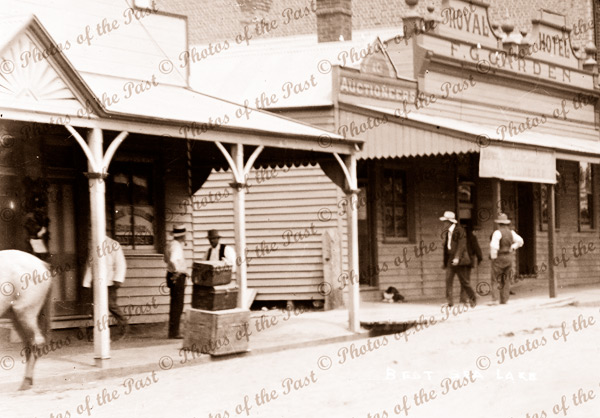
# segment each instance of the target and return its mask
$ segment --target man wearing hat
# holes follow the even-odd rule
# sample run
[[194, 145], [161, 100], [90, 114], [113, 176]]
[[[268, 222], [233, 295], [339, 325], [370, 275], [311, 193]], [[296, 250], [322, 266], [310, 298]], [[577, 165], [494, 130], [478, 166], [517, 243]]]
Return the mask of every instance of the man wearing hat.
[[506, 304], [509, 298], [510, 290], [510, 281], [514, 273], [512, 263], [512, 252], [524, 245], [523, 239], [513, 230], [508, 227], [511, 223], [506, 214], [500, 214], [494, 222], [498, 225], [498, 229], [492, 234], [490, 245], [490, 257], [492, 260], [492, 282], [491, 286], [492, 292], [492, 299], [497, 301], [497, 289], [500, 289], [500, 304]]
[[455, 274], [457, 274], [461, 285], [470, 301], [471, 306], [476, 306], [476, 295], [468, 280], [468, 271], [471, 261], [468, 251], [467, 244], [467, 237], [464, 228], [458, 224], [454, 212], [447, 211], [439, 219], [446, 224], [446, 231], [444, 235], [443, 250], [443, 268], [446, 269], [446, 296], [448, 305], [453, 307], [453, 281]]
[[219, 244], [220, 236], [218, 231], [214, 229], [208, 231], [208, 235], [207, 237], [209, 241], [211, 246], [208, 250], [206, 257], [206, 261], [225, 261], [227, 264], [232, 266], [232, 272], [236, 272], [236, 257], [235, 250], [230, 246], [223, 244]]
[[168, 243], [164, 257], [164, 260], [167, 264], [167, 277], [166, 275], [167, 286], [170, 290], [170, 302], [168, 338], [173, 339], [181, 339], [182, 337], [179, 330], [181, 317], [184, 305], [184, 297], [187, 272], [187, 264], [185, 258], [183, 249], [186, 239], [186, 229], [184, 225], [173, 226], [172, 234], [173, 240]]

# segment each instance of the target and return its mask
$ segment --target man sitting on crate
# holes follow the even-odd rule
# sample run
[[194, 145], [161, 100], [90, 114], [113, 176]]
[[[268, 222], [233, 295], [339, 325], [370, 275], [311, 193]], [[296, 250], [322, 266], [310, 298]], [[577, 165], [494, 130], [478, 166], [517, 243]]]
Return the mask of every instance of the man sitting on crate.
[[236, 272], [236, 257], [235, 250], [230, 246], [223, 244], [219, 244], [220, 236], [217, 230], [213, 229], [208, 231], [208, 239], [211, 246], [208, 250], [206, 258], [206, 261], [225, 261], [225, 263], [232, 266], [232, 272]]
[[187, 264], [185, 258], [183, 249], [186, 239], [186, 229], [183, 224], [178, 226], [174, 226], [172, 232], [173, 240], [169, 242], [164, 256], [164, 260], [167, 264], [167, 277], [166, 275], [167, 286], [170, 290], [170, 302], [168, 338], [173, 339], [181, 339], [182, 337], [179, 330], [180, 326], [180, 321], [184, 305], [184, 298], [187, 273]]

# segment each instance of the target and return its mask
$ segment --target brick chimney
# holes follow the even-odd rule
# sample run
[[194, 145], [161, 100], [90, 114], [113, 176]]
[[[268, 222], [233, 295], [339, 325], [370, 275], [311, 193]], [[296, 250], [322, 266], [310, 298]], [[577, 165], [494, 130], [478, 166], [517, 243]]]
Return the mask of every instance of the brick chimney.
[[340, 35], [346, 41], [352, 39], [352, 13], [351, 4], [352, 0], [316, 0], [317, 6], [316, 14], [317, 18], [317, 22], [318, 42], [335, 42], [340, 40]]

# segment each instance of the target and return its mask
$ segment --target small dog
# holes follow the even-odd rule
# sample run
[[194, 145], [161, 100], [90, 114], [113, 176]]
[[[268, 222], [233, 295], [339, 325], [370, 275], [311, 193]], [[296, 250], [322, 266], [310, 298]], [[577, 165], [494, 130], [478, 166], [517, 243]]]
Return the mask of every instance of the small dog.
[[400, 303], [404, 302], [405, 298], [399, 292], [395, 287], [390, 287], [384, 292], [383, 293], [383, 302], [389, 303], [400, 302]]

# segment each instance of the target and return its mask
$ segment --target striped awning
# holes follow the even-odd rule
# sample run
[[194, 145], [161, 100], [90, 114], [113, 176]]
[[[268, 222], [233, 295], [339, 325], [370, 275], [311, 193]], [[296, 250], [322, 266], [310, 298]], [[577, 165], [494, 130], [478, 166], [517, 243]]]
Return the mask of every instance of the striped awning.
[[[435, 125], [419, 123], [412, 123], [408, 120], [398, 124], [399, 119], [393, 117], [393, 111], [386, 109], [380, 109], [377, 114], [370, 112], [372, 116], [366, 114], [345, 110], [340, 111], [340, 127], [338, 133], [349, 138], [359, 138], [365, 140], [363, 150], [357, 154], [357, 159], [372, 159], [437, 155], [460, 153], [479, 152], [480, 148], [475, 138], [468, 140], [463, 132], [456, 131]], [[375, 119], [381, 119], [385, 116], [390, 122], [379, 124]], [[378, 109], [365, 106], [365, 110], [376, 110]]]
[[[362, 151], [356, 155], [359, 159], [382, 158], [391, 158], [474, 152], [481, 153], [491, 145], [494, 149], [503, 148], [537, 150], [538, 154], [550, 152], [554, 154], [556, 159], [566, 159], [600, 163], [600, 142], [584, 138], [556, 136], [532, 131], [510, 138], [510, 141], [501, 140], [494, 127], [474, 123], [461, 120], [445, 118], [412, 111], [406, 118], [395, 117], [393, 109], [367, 105], [342, 104], [340, 114], [340, 129], [338, 133], [350, 139], [360, 138], [366, 141]], [[384, 118], [388, 119], [387, 123], [375, 122]]]

